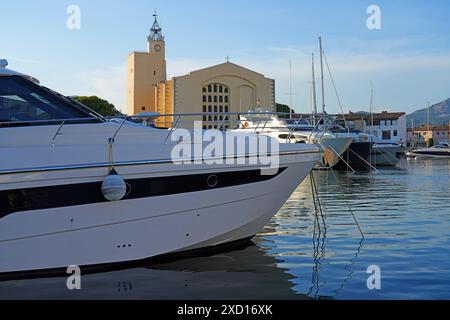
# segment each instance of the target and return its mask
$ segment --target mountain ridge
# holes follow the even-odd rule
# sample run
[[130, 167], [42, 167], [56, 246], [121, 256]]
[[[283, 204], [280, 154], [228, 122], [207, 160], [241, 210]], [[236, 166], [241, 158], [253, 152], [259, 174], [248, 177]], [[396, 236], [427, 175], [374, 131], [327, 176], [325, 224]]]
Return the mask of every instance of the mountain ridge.
[[[430, 125], [441, 126], [439, 125], [444, 125], [448, 126], [450, 121], [450, 98], [443, 101], [433, 105], [430, 108]], [[428, 108], [424, 108], [418, 110], [407, 116], [408, 127], [413, 127], [411, 126], [418, 127], [427, 124], [428, 112]]]

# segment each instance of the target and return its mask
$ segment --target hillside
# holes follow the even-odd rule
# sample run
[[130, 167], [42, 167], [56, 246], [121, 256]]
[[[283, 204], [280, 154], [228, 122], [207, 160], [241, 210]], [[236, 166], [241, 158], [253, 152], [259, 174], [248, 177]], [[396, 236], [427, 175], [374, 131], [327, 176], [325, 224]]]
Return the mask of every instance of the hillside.
[[[450, 120], [450, 98], [446, 100], [434, 105], [430, 109], [430, 125], [448, 125]], [[414, 126], [416, 127], [427, 124], [427, 115], [428, 111], [427, 108], [423, 108], [407, 116], [408, 122], [408, 128], [412, 126], [411, 120], [415, 121], [414, 122]]]

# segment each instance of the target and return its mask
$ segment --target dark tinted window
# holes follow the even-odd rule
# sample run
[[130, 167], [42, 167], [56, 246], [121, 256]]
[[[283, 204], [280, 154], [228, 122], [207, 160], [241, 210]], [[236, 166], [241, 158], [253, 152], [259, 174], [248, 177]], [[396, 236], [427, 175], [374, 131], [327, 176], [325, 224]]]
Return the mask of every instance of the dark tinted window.
[[32, 82], [20, 77], [0, 77], [0, 123], [4, 122], [8, 123], [34, 121], [49, 121], [66, 119], [76, 119], [97, 120], [94, 116], [80, 106], [73, 104], [68, 100], [53, 93]]

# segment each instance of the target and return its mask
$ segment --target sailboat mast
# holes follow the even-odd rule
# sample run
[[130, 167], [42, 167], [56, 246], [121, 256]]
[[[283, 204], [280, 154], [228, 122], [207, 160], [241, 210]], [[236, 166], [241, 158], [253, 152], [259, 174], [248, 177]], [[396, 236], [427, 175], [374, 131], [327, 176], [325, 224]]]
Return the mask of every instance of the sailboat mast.
[[370, 124], [371, 128], [370, 133], [372, 139], [373, 133], [374, 119], [373, 108], [374, 90], [373, 83], [371, 81], [371, 90], [370, 107], [370, 119], [371, 123]]
[[324, 81], [324, 77], [323, 58], [323, 54], [322, 39], [323, 38], [319, 37], [320, 56], [321, 70], [321, 80], [322, 98], [322, 112], [324, 116], [325, 114], [325, 94]]
[[290, 59], [289, 63], [290, 79], [290, 107], [290, 119], [294, 118], [293, 117], [292, 111], [293, 109], [293, 93], [292, 76], [292, 62]]
[[315, 76], [314, 57], [314, 53], [312, 53], [312, 82], [313, 94], [312, 99], [313, 97], [313, 112], [314, 126], [315, 124], [317, 113], [317, 102], [316, 89]]

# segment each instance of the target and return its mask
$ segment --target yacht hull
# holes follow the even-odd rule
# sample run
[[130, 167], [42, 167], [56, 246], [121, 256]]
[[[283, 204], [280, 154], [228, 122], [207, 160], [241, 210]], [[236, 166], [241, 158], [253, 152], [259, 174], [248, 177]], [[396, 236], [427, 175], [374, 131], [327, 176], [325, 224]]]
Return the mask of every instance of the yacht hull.
[[416, 158], [423, 159], [450, 159], [450, 152], [436, 152], [430, 151], [432, 152], [420, 151], [414, 151], [413, 154]]
[[369, 142], [353, 142], [348, 149], [343, 155], [344, 162], [343, 160], [339, 161], [337, 165], [333, 169], [340, 170], [345, 170], [349, 169], [346, 163], [347, 162], [350, 167], [355, 170], [367, 168], [369, 163], [369, 157], [373, 148], [373, 144]]
[[134, 261], [175, 253], [221, 245], [252, 237], [262, 229], [287, 200], [299, 184], [309, 173], [317, 162], [318, 153], [289, 155], [290, 161], [281, 163], [283, 171], [268, 181], [246, 184], [232, 187], [156, 197], [81, 205], [77, 206], [20, 212], [8, 215], [0, 219], [0, 273], [19, 272], [66, 268], [73, 265], [86, 266]]
[[349, 148], [353, 141], [353, 138], [333, 138], [331, 139], [323, 139], [321, 142], [322, 146], [326, 149], [324, 163], [331, 167], [333, 167], [338, 163], [345, 152]]
[[405, 158], [405, 154], [406, 148], [401, 146], [383, 145], [375, 145], [369, 158], [370, 162], [373, 166], [397, 166], [401, 160]]

